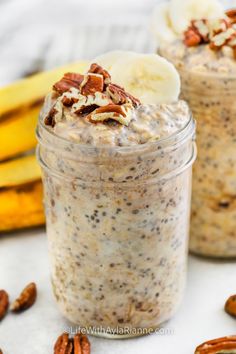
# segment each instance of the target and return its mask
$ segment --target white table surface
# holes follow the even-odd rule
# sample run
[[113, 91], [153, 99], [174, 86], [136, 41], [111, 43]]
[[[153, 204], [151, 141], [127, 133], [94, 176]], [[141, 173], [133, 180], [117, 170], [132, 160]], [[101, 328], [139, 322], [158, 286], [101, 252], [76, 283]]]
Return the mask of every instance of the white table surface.
[[[236, 320], [224, 313], [223, 306], [228, 296], [236, 292], [236, 264], [233, 262], [204, 260], [190, 255], [189, 262], [188, 284], [182, 307], [174, 318], [166, 324], [164, 330], [167, 334], [156, 334], [136, 339], [122, 340], [108, 340], [91, 337], [92, 354], [192, 354], [197, 344], [212, 338], [236, 333]], [[7, 235], [0, 236], [0, 287], [7, 290], [13, 300], [25, 285], [32, 280], [38, 284], [38, 296], [37, 301], [33, 307], [24, 313], [17, 315], [9, 313], [0, 324], [0, 346], [5, 354], [53, 354], [53, 344], [58, 335], [69, 325], [59, 312], [53, 299], [51, 290], [47, 250], [47, 242], [45, 233], [43, 229], [33, 230]]]

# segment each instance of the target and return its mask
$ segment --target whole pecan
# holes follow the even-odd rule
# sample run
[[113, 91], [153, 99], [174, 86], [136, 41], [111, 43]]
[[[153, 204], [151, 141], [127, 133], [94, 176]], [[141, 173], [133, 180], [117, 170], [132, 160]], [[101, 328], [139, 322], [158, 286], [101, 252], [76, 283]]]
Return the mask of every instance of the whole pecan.
[[93, 73], [102, 75], [103, 76], [104, 82], [105, 84], [109, 84], [111, 81], [111, 77], [109, 73], [103, 68], [99, 65], [95, 63], [92, 63], [88, 71], [89, 73]]
[[224, 337], [212, 340], [205, 342], [196, 348], [195, 353], [196, 354], [206, 354], [231, 353], [235, 353], [236, 351], [236, 336], [227, 336], [229, 337]]
[[234, 317], [236, 317], [236, 295], [234, 295], [229, 297], [225, 304], [225, 311], [229, 314]]
[[36, 284], [34, 283], [30, 283], [25, 287], [18, 298], [12, 303], [10, 307], [11, 311], [16, 312], [20, 312], [25, 310], [31, 307], [35, 302], [37, 295], [37, 291]]
[[9, 306], [9, 298], [8, 293], [4, 290], [0, 290], [0, 321], [5, 316]]
[[54, 354], [90, 354], [90, 343], [87, 337], [88, 336], [83, 335], [79, 333], [74, 336], [74, 338], [69, 338], [69, 337], [68, 333], [63, 333], [63, 334], [59, 336], [54, 346]]

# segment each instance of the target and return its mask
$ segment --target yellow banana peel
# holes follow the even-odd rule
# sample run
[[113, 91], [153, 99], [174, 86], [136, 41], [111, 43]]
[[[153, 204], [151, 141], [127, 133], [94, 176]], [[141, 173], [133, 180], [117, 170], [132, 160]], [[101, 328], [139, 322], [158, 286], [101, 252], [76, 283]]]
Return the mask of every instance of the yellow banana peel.
[[39, 114], [43, 101], [45, 95], [50, 91], [53, 84], [62, 77], [65, 72], [74, 71], [83, 72], [88, 64], [85, 62], [77, 62], [56, 69], [51, 71], [40, 73], [19, 81], [8, 86], [0, 88], [0, 161], [4, 160], [22, 153], [35, 147], [36, 145], [35, 131]]
[[61, 78], [65, 72], [84, 72], [88, 64], [87, 62], [83, 61], [72, 63], [55, 69], [50, 71], [43, 72], [29, 77], [2, 88], [0, 88], [0, 121], [9, 115], [10, 111], [14, 116], [14, 111], [20, 108], [24, 107], [28, 107], [28, 108], [41, 102], [42, 98], [49, 92], [53, 84]]
[[7, 187], [18, 186], [23, 184], [30, 183], [33, 181], [39, 180], [41, 177], [41, 171], [36, 159], [35, 155], [31, 155], [25, 156], [19, 158], [4, 162], [0, 164], [0, 188]]
[[24, 152], [30, 150], [35, 147], [37, 142], [35, 135], [35, 130], [38, 118], [40, 107], [37, 106], [29, 110], [24, 110], [17, 115], [0, 123], [0, 161], [6, 159]]
[[30, 183], [16, 187], [4, 188], [0, 189], [0, 232], [7, 231], [41, 225], [45, 223], [45, 219], [42, 202], [43, 198], [42, 183], [41, 181], [37, 181]]
[[88, 64], [85, 62], [76, 62], [54, 70], [38, 74], [19, 81], [6, 87], [0, 88], [0, 162], [0, 203], [0, 232], [40, 225], [44, 224], [45, 220], [42, 201], [43, 195], [40, 169], [37, 164], [35, 156], [31, 155], [28, 156], [14, 157], [30, 150], [36, 146], [35, 130], [39, 113], [44, 97], [50, 90], [53, 84], [61, 78], [65, 72], [84, 72]]

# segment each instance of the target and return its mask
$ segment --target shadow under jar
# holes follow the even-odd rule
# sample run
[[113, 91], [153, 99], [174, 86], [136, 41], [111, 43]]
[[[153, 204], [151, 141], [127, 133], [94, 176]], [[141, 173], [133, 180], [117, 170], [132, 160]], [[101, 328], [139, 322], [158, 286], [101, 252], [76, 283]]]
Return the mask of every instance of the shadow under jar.
[[[160, 51], [163, 56], [175, 64], [180, 74], [182, 83], [182, 98], [187, 101], [197, 122], [197, 135], [198, 157], [193, 169], [193, 184], [192, 209], [190, 235], [190, 250], [196, 254], [213, 257], [229, 258], [236, 257], [236, 119], [236, 74], [207, 70], [203, 72], [190, 69], [191, 55], [191, 49], [186, 49], [190, 54], [183, 55], [182, 60], [178, 52], [177, 47], [173, 46], [163, 47]], [[212, 52], [212, 61], [217, 69], [217, 60], [226, 65], [233, 64], [218, 53]], [[204, 52], [205, 48], [201, 48], [203, 61], [205, 53], [209, 56], [210, 51]], [[197, 55], [195, 65], [200, 62], [200, 55]], [[219, 55], [219, 59], [214, 56]]]
[[155, 328], [173, 316], [181, 301], [185, 285], [191, 190], [191, 176], [192, 164], [196, 156], [196, 151], [193, 139], [195, 129], [194, 120], [190, 116], [188, 123], [182, 130], [171, 136], [157, 142], [129, 147], [114, 147], [105, 146], [97, 147], [70, 142], [56, 135], [46, 127], [40, 118], [37, 133], [39, 142], [38, 151], [38, 158], [42, 167], [47, 226], [53, 291], [60, 310], [67, 319], [82, 327], [93, 328], [92, 334], [115, 338], [126, 338], [148, 333], [148, 329]]

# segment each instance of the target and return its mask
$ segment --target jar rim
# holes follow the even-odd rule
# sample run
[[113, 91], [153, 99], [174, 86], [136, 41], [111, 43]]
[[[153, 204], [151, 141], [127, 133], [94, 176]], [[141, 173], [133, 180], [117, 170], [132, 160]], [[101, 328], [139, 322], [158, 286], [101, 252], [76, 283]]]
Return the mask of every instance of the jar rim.
[[143, 144], [139, 144], [126, 146], [114, 146], [105, 144], [101, 145], [81, 144], [80, 142], [76, 142], [67, 139], [54, 133], [49, 127], [45, 125], [43, 119], [44, 119], [43, 110], [42, 108], [39, 116], [38, 123], [36, 130], [36, 136], [39, 143], [43, 143], [42, 142], [40, 131], [41, 130], [47, 133], [49, 137], [57, 140], [62, 143], [64, 148], [72, 145], [76, 148], [91, 151], [95, 150], [121, 152], [128, 152], [141, 151], [144, 149], [154, 147], [158, 148], [158, 146], [166, 147], [171, 146], [173, 142], [178, 143], [185, 139], [186, 137], [193, 136], [195, 132], [195, 121], [192, 114], [191, 110], [189, 108], [189, 118], [185, 125], [172, 134], [166, 137], [159, 139], [156, 141], [148, 142]]

